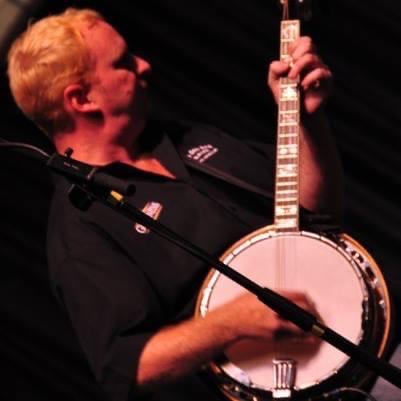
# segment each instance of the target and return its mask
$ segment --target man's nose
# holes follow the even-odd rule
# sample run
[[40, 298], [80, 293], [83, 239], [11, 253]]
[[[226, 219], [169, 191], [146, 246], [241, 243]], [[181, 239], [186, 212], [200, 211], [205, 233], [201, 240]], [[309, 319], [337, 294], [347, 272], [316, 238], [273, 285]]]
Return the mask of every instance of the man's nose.
[[142, 75], [146, 75], [150, 74], [151, 70], [151, 66], [149, 62], [142, 58], [138, 56], [134, 56], [135, 59], [136, 69], [137, 74], [141, 76]]

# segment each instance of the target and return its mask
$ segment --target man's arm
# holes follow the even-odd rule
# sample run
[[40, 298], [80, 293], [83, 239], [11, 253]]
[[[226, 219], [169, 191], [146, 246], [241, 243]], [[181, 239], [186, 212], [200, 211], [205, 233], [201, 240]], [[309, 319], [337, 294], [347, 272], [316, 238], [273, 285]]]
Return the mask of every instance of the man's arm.
[[[164, 328], [157, 332], [146, 344], [139, 360], [136, 382], [139, 387], [145, 389], [150, 386], [172, 381], [198, 369], [204, 364], [210, 361], [230, 345], [242, 339], [264, 339], [272, 341], [278, 333], [288, 332], [298, 336], [305, 335], [300, 329], [288, 321], [283, 319], [263, 304], [252, 294], [246, 294], [210, 312], [203, 318], [194, 318], [175, 325]], [[303, 308], [316, 313], [305, 296], [301, 293], [283, 292], [282, 294]], [[305, 341], [311, 341], [311, 337], [307, 336]]]
[[342, 223], [344, 205], [343, 190], [343, 171], [341, 162], [332, 136], [331, 136], [327, 120], [322, 111], [318, 111], [315, 115], [306, 117], [303, 122], [301, 130], [300, 145], [300, 203], [306, 208], [313, 211], [328, 213], [338, 222]]

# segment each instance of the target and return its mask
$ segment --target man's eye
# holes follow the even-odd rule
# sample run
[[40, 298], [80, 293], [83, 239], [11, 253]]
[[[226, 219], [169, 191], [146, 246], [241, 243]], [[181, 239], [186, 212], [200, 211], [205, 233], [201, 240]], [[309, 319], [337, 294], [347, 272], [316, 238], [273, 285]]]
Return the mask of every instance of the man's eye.
[[126, 54], [114, 63], [115, 68], [127, 69], [131, 70], [135, 70], [136, 65], [134, 57], [129, 53]]

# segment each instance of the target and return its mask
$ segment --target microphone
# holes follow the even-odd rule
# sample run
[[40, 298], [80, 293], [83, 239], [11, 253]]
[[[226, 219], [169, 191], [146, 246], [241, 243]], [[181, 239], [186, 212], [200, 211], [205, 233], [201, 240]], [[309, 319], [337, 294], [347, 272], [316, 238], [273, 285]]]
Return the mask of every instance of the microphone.
[[71, 157], [74, 149], [68, 148], [63, 155], [56, 152], [51, 156], [46, 163], [47, 166], [56, 172], [68, 178], [76, 184], [80, 184], [91, 183], [106, 190], [115, 191], [123, 195], [133, 195], [136, 191], [135, 185], [103, 171], [102, 168], [96, 167], [90, 165], [76, 160]]
[[66, 149], [64, 156], [56, 152], [50, 155], [43, 150], [27, 143], [13, 142], [8, 141], [0, 137], [0, 148], [6, 148], [11, 149], [28, 156], [31, 158], [38, 160], [57, 173], [66, 177], [75, 184], [91, 184], [103, 190], [114, 191], [122, 195], [133, 195], [136, 191], [135, 185], [106, 172], [104, 168], [96, 167], [90, 165], [71, 158], [73, 151], [71, 148]]

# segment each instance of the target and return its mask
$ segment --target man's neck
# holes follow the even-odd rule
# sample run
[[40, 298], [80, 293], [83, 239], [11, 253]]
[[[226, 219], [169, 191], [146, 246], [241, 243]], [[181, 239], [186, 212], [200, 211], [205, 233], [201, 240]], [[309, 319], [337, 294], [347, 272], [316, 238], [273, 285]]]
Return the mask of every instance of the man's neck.
[[126, 162], [135, 157], [135, 145], [145, 126], [145, 122], [133, 125], [122, 119], [109, 119], [98, 122], [89, 121], [85, 119], [76, 120], [74, 128], [66, 132], [56, 132], [53, 138], [54, 145], [59, 153], [63, 153], [68, 148], [73, 148], [73, 153], [72, 157], [83, 162], [94, 165], [105, 165], [115, 161]]
[[73, 132], [54, 134], [54, 143], [58, 152], [62, 154], [69, 148], [73, 149], [72, 158], [85, 163], [97, 166], [104, 166], [113, 162], [121, 162], [145, 171], [171, 178], [175, 176], [165, 167], [150, 153], [143, 153], [138, 146], [138, 139], [139, 135], [131, 135], [119, 136], [107, 133], [103, 130], [98, 132], [91, 130], [87, 132], [81, 130]]

